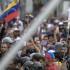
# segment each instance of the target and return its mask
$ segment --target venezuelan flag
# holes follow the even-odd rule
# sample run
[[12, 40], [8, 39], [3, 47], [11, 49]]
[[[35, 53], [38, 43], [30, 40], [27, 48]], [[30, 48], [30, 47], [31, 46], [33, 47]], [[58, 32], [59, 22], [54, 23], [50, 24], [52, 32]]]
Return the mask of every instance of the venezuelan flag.
[[17, 5], [13, 7], [6, 12], [4, 14], [5, 21], [8, 22], [10, 21], [16, 17], [20, 15], [19, 12], [19, 5], [17, 3]]
[[4, 18], [6, 22], [9, 22], [16, 17], [19, 16], [19, 4], [20, 3], [16, 2], [16, 0], [14, 0], [14, 1], [10, 3], [8, 7], [6, 8], [4, 12], [0, 17], [0, 18]]
[[19, 4], [16, 5], [8, 10], [4, 12], [2, 16], [5, 17], [14, 12], [17, 10], [17, 12], [19, 8]]

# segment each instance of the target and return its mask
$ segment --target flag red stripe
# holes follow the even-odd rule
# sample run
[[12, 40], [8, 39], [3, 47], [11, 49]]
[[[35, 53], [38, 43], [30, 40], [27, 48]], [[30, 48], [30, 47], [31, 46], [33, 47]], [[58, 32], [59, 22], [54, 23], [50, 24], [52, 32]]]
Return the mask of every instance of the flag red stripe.
[[19, 16], [19, 11], [16, 11], [10, 14], [6, 17], [5, 16], [5, 21], [8, 22], [9, 22], [18, 16]]

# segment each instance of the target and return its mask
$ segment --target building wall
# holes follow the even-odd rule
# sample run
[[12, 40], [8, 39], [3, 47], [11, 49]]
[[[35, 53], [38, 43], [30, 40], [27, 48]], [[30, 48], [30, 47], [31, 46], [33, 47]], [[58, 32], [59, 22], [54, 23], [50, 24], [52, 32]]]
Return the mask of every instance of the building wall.
[[[28, 10], [27, 8], [29, 7], [29, 10], [31, 10], [30, 12], [32, 13], [33, 12], [35, 15], [37, 12], [39, 12], [40, 9], [39, 8], [41, 8], [43, 5], [45, 5], [45, 3], [46, 3], [51, 0], [28, 0], [28, 1], [27, 0], [20, 0], [21, 1], [21, 4], [22, 6], [21, 6], [21, 13], [23, 15], [24, 13], [26, 13], [26, 8]], [[60, 16], [62, 13], [64, 13], [65, 6], [67, 8], [66, 6], [68, 6], [66, 4], [64, 5], [64, 3], [62, 2], [60, 3], [60, 5], [56, 8], [56, 14], [57, 16]], [[32, 1], [33, 2], [33, 5], [32, 6], [28, 6], [28, 4], [25, 2]], [[68, 1], [70, 5], [70, 0], [66, 0], [63, 2]], [[31, 10], [32, 7], [32, 10]], [[23, 5], [23, 4], [25, 4]], [[26, 5], [27, 4], [27, 5]], [[66, 6], [65, 5], [66, 5]], [[27, 6], [27, 7], [26, 7]], [[23, 9], [24, 8], [24, 9]]]
[[70, 1], [64, 1], [63, 6], [62, 13], [67, 14], [67, 12], [70, 7]]
[[22, 20], [24, 18], [25, 12], [25, 1], [27, 0], [20, 0], [20, 13]]
[[65, 0], [65, 1], [60, 3], [60, 4], [57, 8], [57, 16], [60, 16], [62, 14], [67, 16], [67, 12], [69, 7], [70, 7], [70, 0]]

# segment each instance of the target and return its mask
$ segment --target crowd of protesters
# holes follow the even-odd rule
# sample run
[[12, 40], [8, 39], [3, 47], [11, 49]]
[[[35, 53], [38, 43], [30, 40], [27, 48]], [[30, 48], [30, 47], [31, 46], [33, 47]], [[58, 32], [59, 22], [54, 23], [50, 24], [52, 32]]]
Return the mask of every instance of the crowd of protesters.
[[[67, 30], [67, 22], [62, 22], [68, 19], [61, 16], [60, 18], [56, 17], [52, 17], [52, 16], [48, 18], [48, 20], [45, 19], [43, 22], [44, 23], [40, 25], [35, 33], [29, 41], [24, 43], [23, 48], [18, 51], [16, 56], [15, 56], [14, 60], [10, 61], [10, 63], [6, 70], [70, 70], [70, 43], [69, 30]], [[25, 15], [25, 16], [23, 20], [20, 19], [20, 17], [17, 17], [12, 21], [8, 23], [7, 23], [3, 20], [4, 19], [0, 20], [0, 61], [2, 58], [8, 51], [17, 41], [21, 40], [21, 35], [26, 32], [28, 31], [28, 26], [32, 25], [31, 24], [30, 21], [34, 19], [34, 16], [30, 14], [29, 14]]]

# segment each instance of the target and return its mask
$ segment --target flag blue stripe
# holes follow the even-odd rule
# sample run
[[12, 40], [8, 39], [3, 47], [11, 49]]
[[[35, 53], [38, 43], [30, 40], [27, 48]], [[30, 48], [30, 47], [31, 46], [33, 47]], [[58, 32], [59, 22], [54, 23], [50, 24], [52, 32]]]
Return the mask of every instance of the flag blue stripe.
[[0, 19], [3, 18], [4, 18], [10, 14], [14, 12], [19, 9], [19, 3], [17, 4], [13, 7], [7, 11], [3, 13], [0, 17]]

